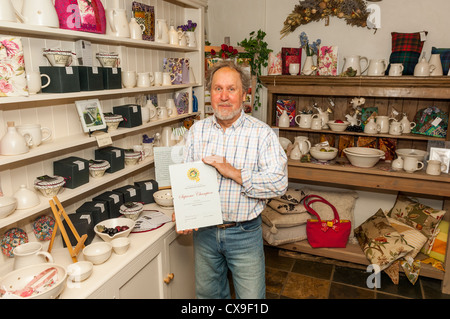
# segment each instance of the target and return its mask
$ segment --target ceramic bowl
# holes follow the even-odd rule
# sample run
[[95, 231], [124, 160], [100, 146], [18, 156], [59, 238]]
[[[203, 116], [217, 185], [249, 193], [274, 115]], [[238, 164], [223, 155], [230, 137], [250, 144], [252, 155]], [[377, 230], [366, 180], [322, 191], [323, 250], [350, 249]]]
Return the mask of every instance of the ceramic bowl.
[[396, 152], [397, 155], [402, 157], [403, 159], [406, 157], [413, 157], [419, 160], [420, 161], [425, 161], [425, 159], [428, 154], [428, 152], [422, 150], [412, 149], [397, 149]]
[[34, 187], [40, 191], [45, 197], [51, 198], [55, 196], [62, 190], [65, 183], [65, 181], [63, 177], [59, 176], [49, 176], [48, 178], [44, 179], [39, 179], [41, 178], [36, 179], [34, 183]]
[[92, 274], [93, 268], [93, 263], [89, 261], [78, 261], [78, 262], [69, 265], [67, 268], [68, 279], [75, 282], [80, 282], [86, 280]]
[[142, 155], [140, 152], [129, 151], [125, 151], [125, 165], [136, 165], [139, 161], [141, 159]]
[[[95, 233], [106, 242], [110, 242], [114, 239], [123, 237], [127, 237], [131, 232], [135, 225], [135, 221], [131, 219], [127, 218], [112, 218], [114, 219], [109, 219], [99, 222], [94, 228]], [[103, 233], [101, 230], [102, 228], [97, 226], [102, 226], [106, 228], [115, 228], [118, 226], [126, 226], [129, 228], [126, 230], [120, 231], [111, 236], [107, 233]]]
[[123, 116], [118, 114], [108, 113], [104, 113], [104, 116], [107, 127], [108, 127], [108, 131], [112, 130], [116, 130], [119, 126], [120, 122], [124, 121], [123, 120]]
[[90, 160], [89, 163], [89, 172], [91, 176], [95, 178], [102, 177], [105, 173], [108, 168], [110, 168], [110, 165], [108, 161], [104, 160]]
[[328, 121], [327, 123], [331, 130], [333, 131], [342, 132], [346, 130], [346, 128], [351, 124], [347, 121], [343, 121], [343, 123], [335, 123], [335, 121]]
[[143, 210], [143, 204], [139, 202], [127, 202], [120, 206], [119, 211], [122, 214], [126, 217], [133, 220], [137, 220], [140, 214]]
[[354, 154], [363, 157], [371, 157], [379, 155], [384, 155], [384, 152], [378, 149], [366, 147], [349, 147], [345, 149], [347, 153]]
[[124, 254], [128, 249], [130, 245], [130, 241], [129, 238], [125, 237], [120, 237], [122, 238], [116, 238], [111, 241], [111, 244], [115, 253], [119, 255]]
[[[369, 149], [375, 151], [370, 154], [365, 150], [361, 150], [361, 153], [358, 153], [358, 150], [348, 151], [346, 147], [343, 151], [346, 156], [352, 165], [358, 167], [365, 168], [369, 168], [375, 166], [378, 162], [379, 160], [385, 156], [385, 154], [383, 151], [374, 149]], [[357, 148], [352, 148], [355, 149]]]
[[84, 248], [83, 250], [83, 254], [86, 260], [91, 262], [95, 265], [101, 264], [108, 260], [110, 258], [112, 251], [112, 245], [108, 242], [102, 241], [104, 242], [98, 242], [92, 243]]
[[46, 51], [45, 49], [43, 55], [47, 58], [52, 66], [63, 67], [69, 66], [72, 62], [72, 57], [73, 55], [72, 51], [47, 49]]
[[96, 57], [99, 61], [102, 67], [109, 68], [111, 68], [118, 67], [119, 63], [119, 55], [114, 53], [98, 53], [97, 52]]
[[16, 198], [15, 197], [7, 196], [1, 196], [0, 199], [0, 218], [3, 218], [8, 216], [14, 212], [16, 208], [18, 203]]
[[27, 209], [31, 208], [40, 204], [40, 200], [38, 195], [35, 191], [28, 189], [25, 185], [21, 185], [19, 189], [14, 195], [14, 196], [17, 200], [17, 208], [15, 209]]
[[[9, 291], [15, 291], [23, 288], [42, 272], [52, 267], [57, 272], [51, 278], [55, 280], [54, 283], [47, 286], [42, 286], [40, 290], [28, 296], [24, 296], [25, 299], [55, 299], [61, 293], [65, 286], [67, 275], [66, 270], [60, 265], [52, 263], [42, 263], [28, 266], [10, 272], [0, 279], [0, 287], [5, 287]], [[53, 273], [53, 269], [48, 273], [46, 274], [47, 276]], [[12, 295], [11, 298], [16, 296]], [[1, 292], [0, 297], [1, 299]]]
[[168, 207], [173, 207], [173, 201], [172, 190], [168, 189], [163, 189], [165, 190], [160, 190], [154, 193], [153, 196], [156, 203], [161, 206]]
[[313, 157], [319, 161], [324, 162], [334, 159], [337, 155], [338, 153], [338, 149], [333, 147], [325, 146], [316, 146], [318, 147], [313, 147], [310, 149], [310, 153], [312, 157]]

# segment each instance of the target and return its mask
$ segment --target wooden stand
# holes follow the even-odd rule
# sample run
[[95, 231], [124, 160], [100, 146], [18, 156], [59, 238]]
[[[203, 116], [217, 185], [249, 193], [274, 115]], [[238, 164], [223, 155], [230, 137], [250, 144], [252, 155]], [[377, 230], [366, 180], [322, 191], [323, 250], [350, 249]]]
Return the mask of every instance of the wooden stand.
[[[59, 225], [63, 238], [69, 251], [71, 257], [74, 263], [77, 262], [77, 256], [80, 250], [85, 247], [84, 244], [87, 238], [86, 234], [80, 237], [77, 231], [73, 225], [70, 219], [62, 206], [57, 196], [54, 196], [52, 200], [49, 201], [50, 205], [56, 221], [56, 224], [54, 228], [52, 233], [52, 237], [48, 249], [50, 254], [57, 231]], [[63, 216], [77, 241], [77, 245], [73, 248], [67, 233], [64, 226], [62, 222], [61, 215]]]

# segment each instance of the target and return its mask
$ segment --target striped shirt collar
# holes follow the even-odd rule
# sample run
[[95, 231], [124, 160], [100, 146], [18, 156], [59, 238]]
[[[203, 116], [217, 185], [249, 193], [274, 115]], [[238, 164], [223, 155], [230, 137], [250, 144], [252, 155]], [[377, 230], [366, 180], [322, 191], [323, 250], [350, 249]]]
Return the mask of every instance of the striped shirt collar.
[[[244, 124], [244, 121], [246, 116], [243, 110], [241, 110], [241, 113], [238, 119], [234, 122], [232, 124], [230, 127], [230, 128], [235, 129]], [[214, 115], [210, 118], [212, 118], [212, 122], [213, 126], [219, 129], [222, 129], [221, 125], [217, 122], [217, 119], [215, 115]]]

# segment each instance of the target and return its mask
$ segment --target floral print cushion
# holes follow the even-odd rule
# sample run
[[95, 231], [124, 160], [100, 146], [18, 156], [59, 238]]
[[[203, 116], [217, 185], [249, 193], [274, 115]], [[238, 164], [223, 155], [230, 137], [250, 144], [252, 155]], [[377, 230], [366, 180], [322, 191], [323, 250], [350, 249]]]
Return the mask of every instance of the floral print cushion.
[[28, 96], [28, 91], [25, 73], [25, 67], [22, 43], [20, 38], [8, 37], [0, 37], [0, 97], [17, 96]]

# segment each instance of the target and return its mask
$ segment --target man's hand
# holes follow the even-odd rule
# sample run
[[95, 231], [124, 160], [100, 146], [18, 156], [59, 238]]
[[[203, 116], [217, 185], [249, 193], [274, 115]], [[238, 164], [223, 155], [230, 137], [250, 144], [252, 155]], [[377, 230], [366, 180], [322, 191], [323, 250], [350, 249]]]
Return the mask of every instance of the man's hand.
[[[189, 234], [193, 232], [193, 231], [191, 228], [190, 230], [186, 230], [180, 231], [176, 230], [178, 234], [188, 235]], [[175, 213], [173, 213], [172, 216], [172, 222], [176, 222], [175, 219]], [[199, 229], [197, 228], [194, 230], [196, 231]]]
[[229, 163], [226, 161], [225, 157], [220, 156], [216, 155], [212, 155], [204, 158], [202, 160], [204, 163], [212, 166], [216, 168], [219, 173], [224, 177], [232, 179], [239, 184], [242, 185], [242, 183], [241, 170], [234, 167]]

